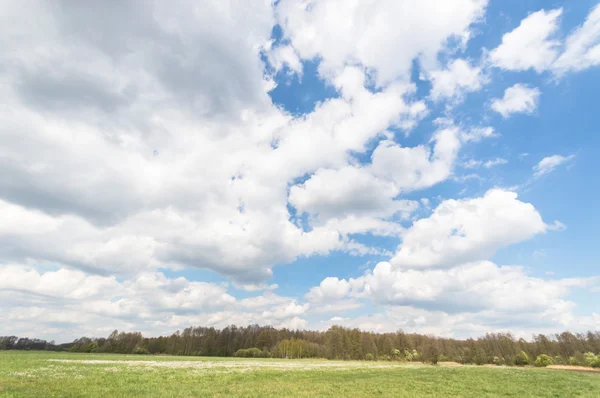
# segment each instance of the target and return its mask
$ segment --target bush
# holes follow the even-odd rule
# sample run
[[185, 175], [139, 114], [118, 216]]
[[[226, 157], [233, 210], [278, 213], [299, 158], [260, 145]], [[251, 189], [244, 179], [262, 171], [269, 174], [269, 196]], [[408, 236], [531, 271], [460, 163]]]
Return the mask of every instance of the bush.
[[582, 353], [578, 351], [574, 353], [573, 357], [579, 366], [585, 366], [587, 362], [586, 361], [584, 354], [582, 354]]
[[555, 356], [554, 359], [554, 363], [558, 365], [565, 365], [565, 363], [564, 359], [560, 356]]
[[591, 363], [595, 361], [596, 357], [596, 355], [595, 354], [591, 352], [586, 352], [588, 353], [583, 354], [585, 361], [586, 364], [591, 366]]
[[528, 355], [523, 351], [515, 356], [515, 365], [519, 366], [523, 366], [528, 365], [530, 361]]
[[581, 363], [576, 357], [572, 356], [569, 359], [568, 364], [572, 366], [580, 366], [581, 364]]
[[144, 347], [139, 347], [139, 346], [135, 348], [134, 353], [134, 354], [145, 355], [149, 354], [148, 350]]
[[498, 366], [504, 364], [504, 359], [502, 359], [496, 356], [495, 355], [492, 361], [493, 364]]
[[264, 352], [258, 348], [254, 347], [252, 348], [244, 349], [240, 349], [234, 353], [234, 356], [239, 357], [253, 358], [257, 358], [266, 357], [265, 352]]
[[409, 351], [405, 349], [403, 355], [404, 353], [404, 359], [409, 362], [413, 360], [413, 356]]
[[551, 357], [545, 354], [540, 354], [536, 359], [534, 363], [535, 367], [546, 367], [554, 364], [554, 362]]
[[415, 361], [419, 361], [421, 357], [421, 355], [417, 350], [413, 350], [412, 355], [412, 360]]
[[367, 353], [365, 356], [365, 360], [369, 361], [373, 361], [374, 359], [374, 357], [372, 353]]
[[587, 365], [594, 368], [600, 368], [600, 355], [596, 355], [593, 353], [589, 352], [585, 354], [584, 353], [584, 357]]

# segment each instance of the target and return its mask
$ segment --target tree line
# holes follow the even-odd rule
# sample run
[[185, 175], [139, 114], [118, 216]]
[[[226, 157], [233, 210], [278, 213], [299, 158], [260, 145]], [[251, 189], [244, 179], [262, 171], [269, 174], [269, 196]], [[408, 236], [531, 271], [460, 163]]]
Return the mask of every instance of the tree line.
[[465, 339], [442, 338], [414, 333], [406, 333], [401, 330], [394, 333], [376, 333], [335, 326], [326, 331], [313, 331], [282, 329], [255, 325], [239, 328], [233, 325], [220, 329], [209, 327], [190, 327], [169, 336], [145, 337], [139, 332], [120, 332], [116, 330], [106, 338], [81, 337], [70, 343], [58, 345], [51, 341], [12, 336], [0, 337], [0, 350], [45, 350], [93, 353], [158, 354], [200, 356], [290, 358], [322, 358], [344, 360], [392, 360], [428, 362], [451, 361], [467, 364], [532, 365], [537, 362], [578, 365], [591, 365], [597, 362], [600, 368], [600, 332], [575, 333], [567, 332], [550, 335], [536, 335], [530, 340], [518, 339], [509, 333], [489, 333], [482, 337]]

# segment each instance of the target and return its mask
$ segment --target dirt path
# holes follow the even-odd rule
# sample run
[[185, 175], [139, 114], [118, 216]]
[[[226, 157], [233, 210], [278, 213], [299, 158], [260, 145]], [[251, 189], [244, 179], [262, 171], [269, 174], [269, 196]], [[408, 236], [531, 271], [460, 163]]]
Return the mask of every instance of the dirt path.
[[600, 369], [597, 369], [589, 367], [574, 366], [562, 365], [551, 365], [546, 368], [548, 369], [563, 370], [580, 372], [591, 373], [595, 373], [600, 374]]

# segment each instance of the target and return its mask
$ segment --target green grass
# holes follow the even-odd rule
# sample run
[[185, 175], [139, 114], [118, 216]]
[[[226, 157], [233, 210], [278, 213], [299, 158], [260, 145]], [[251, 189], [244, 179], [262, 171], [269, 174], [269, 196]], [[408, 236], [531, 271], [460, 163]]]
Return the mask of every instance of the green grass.
[[[386, 362], [345, 362], [316, 360], [287, 360], [150, 356], [5, 351], [0, 353], [0, 397], [203, 397], [302, 397], [306, 396], [355, 397], [381, 396], [396, 397], [420, 397], [424, 396], [455, 397], [600, 397], [600, 375], [531, 368], [496, 368], [471, 366], [453, 367], [390, 363]], [[54, 360], [81, 360], [119, 361], [92, 364]], [[145, 365], [137, 361], [152, 361]]]

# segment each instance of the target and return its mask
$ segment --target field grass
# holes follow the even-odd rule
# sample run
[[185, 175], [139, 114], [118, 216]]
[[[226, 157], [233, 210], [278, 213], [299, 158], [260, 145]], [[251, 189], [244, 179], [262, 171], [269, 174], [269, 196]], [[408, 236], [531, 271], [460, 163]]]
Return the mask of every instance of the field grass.
[[351, 362], [316, 360], [286, 360], [219, 358], [82, 354], [39, 352], [0, 351], [0, 397], [213, 397], [302, 397], [306, 396], [357, 397], [381, 396], [400, 397], [600, 397], [600, 375], [547, 369], [464, 366], [436, 366], [382, 362]]

